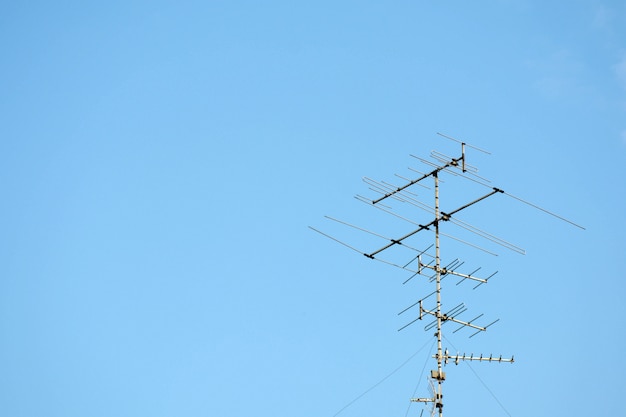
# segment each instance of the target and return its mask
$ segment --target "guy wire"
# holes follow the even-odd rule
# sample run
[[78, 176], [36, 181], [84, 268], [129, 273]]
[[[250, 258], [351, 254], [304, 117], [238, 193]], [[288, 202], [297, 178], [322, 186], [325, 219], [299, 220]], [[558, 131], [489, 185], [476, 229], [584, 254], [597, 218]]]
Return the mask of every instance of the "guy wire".
[[[415, 397], [421, 383], [422, 378], [427, 364], [430, 358], [430, 354], [436, 342], [435, 338], [432, 343], [425, 361], [419, 376], [417, 385], [416, 386], [413, 392], [412, 397]], [[412, 404], [412, 402], [409, 402], [409, 404], [405, 413], [405, 417], [407, 417]]]
[[402, 368], [412, 359], [417, 355], [427, 346], [430, 341], [427, 341], [422, 347], [414, 353], [400, 365], [395, 369], [361, 394], [355, 398], [343, 407], [331, 417], [335, 417], [364, 396], [381, 384], [393, 375]]
[[[463, 361], [470, 369], [475, 376], [483, 386], [490, 394], [509, 417], [513, 417], [512, 416], [491, 390], [486, 384], [480, 377], [476, 371], [473, 368], [469, 362], [465, 361]], [[458, 350], [450, 340], [444, 335], [444, 339], [451, 345], [453, 349]]]

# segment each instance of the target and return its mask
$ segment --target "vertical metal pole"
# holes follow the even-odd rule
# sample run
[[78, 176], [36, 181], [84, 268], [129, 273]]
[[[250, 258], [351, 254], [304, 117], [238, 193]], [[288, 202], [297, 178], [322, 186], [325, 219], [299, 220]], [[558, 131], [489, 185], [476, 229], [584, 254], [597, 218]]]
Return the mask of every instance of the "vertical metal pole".
[[439, 220], [440, 215], [439, 204], [439, 188], [438, 173], [434, 172], [435, 198], [435, 214], [436, 218], [435, 225], [435, 241], [436, 252], [435, 256], [436, 266], [436, 290], [437, 304], [436, 308], [437, 328], [437, 376], [438, 386], [437, 393], [435, 393], [435, 404], [438, 409], [439, 417], [443, 417], [442, 387], [443, 377], [442, 364], [442, 336], [441, 329], [442, 325], [441, 302], [441, 290], [440, 255], [439, 228]]
[[465, 154], [465, 143], [462, 143], [462, 172], [466, 172]]

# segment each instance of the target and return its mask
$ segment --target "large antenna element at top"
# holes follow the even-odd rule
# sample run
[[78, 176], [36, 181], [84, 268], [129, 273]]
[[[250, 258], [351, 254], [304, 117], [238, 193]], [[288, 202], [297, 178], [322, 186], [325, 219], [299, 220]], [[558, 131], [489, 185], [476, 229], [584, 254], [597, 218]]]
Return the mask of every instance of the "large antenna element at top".
[[447, 135], [437, 132], [437, 135], [447, 138], [458, 143], [462, 144], [462, 146], [466, 146], [473, 149], [477, 150], [486, 154], [491, 155], [491, 153], [485, 150], [475, 146], [471, 145], [468, 144], [462, 141]]
[[418, 183], [427, 178], [434, 175], [439, 172], [452, 167], [458, 168], [460, 162], [460, 168], [463, 173], [467, 172], [466, 163], [465, 148], [468, 147], [482, 152], [487, 154], [491, 154], [489, 152], [480, 148], [473, 146], [454, 138], [438, 132], [437, 134], [461, 144], [461, 156], [457, 158], [449, 158], [449, 161], [444, 161], [440, 158], [436, 158], [445, 164], [438, 166], [432, 171], [423, 175], [415, 180], [411, 180], [406, 184], [388, 193], [377, 199], [372, 201], [372, 204], [376, 204], [393, 195], [406, 189], [413, 185]]
[[[311, 228], [321, 234], [369, 258], [383, 262], [411, 274], [405, 283], [417, 276], [427, 277], [422, 286], [434, 285], [434, 290], [403, 310], [399, 314], [416, 311], [417, 316], [398, 330], [405, 329], [414, 323], [427, 317], [431, 320], [425, 326], [426, 331], [436, 330], [437, 352], [433, 357], [436, 361], [436, 367], [430, 374], [431, 396], [410, 399], [415, 402], [432, 405], [432, 415], [437, 412], [439, 417], [443, 417], [443, 383], [447, 379], [443, 367], [451, 362], [457, 364], [461, 361], [496, 362], [514, 363], [513, 357], [479, 355], [451, 354], [443, 346], [443, 328], [446, 323], [455, 323], [454, 333], [468, 329], [471, 337], [487, 331], [498, 319], [483, 324], [483, 313], [468, 319], [461, 316], [468, 310], [464, 303], [448, 305], [443, 303], [442, 282], [448, 276], [456, 277], [458, 285], [465, 282], [473, 282], [477, 288], [489, 282], [497, 272], [481, 275], [479, 266], [470, 272], [462, 271], [465, 262], [455, 258], [444, 264], [441, 252], [441, 237], [446, 236], [487, 252], [491, 252], [477, 245], [442, 232], [443, 226], [449, 224], [471, 232], [483, 239], [523, 255], [523, 249], [459, 219], [457, 214], [495, 195], [505, 195], [582, 229], [580, 225], [554, 213], [488, 184], [487, 180], [477, 175], [477, 169], [467, 163], [466, 148], [490, 154], [485, 150], [441, 133], [436, 133], [461, 145], [460, 156], [453, 157], [434, 151], [430, 155], [435, 162], [417, 158], [430, 168], [425, 172], [411, 170], [420, 174], [417, 178], [411, 179], [398, 175], [407, 181], [401, 185], [393, 185], [384, 181], [378, 182], [368, 178], [363, 179], [378, 196], [370, 199], [358, 195], [357, 199], [411, 224], [411, 229], [401, 235], [393, 237], [328, 216], [330, 220], [387, 241], [384, 245], [366, 250], [357, 248], [315, 228]], [[440, 176], [444, 173], [474, 182], [490, 189], [488, 193], [476, 196], [473, 200], [449, 209], [440, 207]], [[430, 218], [420, 222], [397, 214], [384, 201], [388, 199], [407, 204], [427, 212]], [[432, 206], [417, 200], [417, 194], [409, 190], [414, 184], [422, 185], [427, 181], [432, 181], [433, 199]], [[401, 248], [406, 259], [400, 262], [388, 260], [382, 257]], [[416, 240], [427, 232], [434, 233], [434, 241], [428, 247]]]

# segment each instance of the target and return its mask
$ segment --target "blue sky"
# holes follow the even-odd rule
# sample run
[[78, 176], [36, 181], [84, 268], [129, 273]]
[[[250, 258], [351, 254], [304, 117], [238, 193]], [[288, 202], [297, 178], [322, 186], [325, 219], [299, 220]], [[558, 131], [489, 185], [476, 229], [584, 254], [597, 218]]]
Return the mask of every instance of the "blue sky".
[[[625, 234], [626, 84], [626, 5], [618, 1], [549, 2], [504, 0], [470, 4], [466, 2], [278, 1], [86, 2], [23, 2], [0, 7], [0, 181], [4, 203], [0, 207], [0, 414], [8, 416], [335, 416], [420, 415], [420, 406], [409, 406], [409, 397], [429, 395], [425, 378], [432, 336], [420, 322], [400, 332], [396, 331], [411, 318], [397, 313], [432, 290], [425, 279], [402, 285], [406, 272], [367, 259], [308, 229], [309, 224], [367, 251], [385, 243], [323, 218], [329, 215], [381, 233], [401, 236], [412, 228], [352, 198], [357, 194], [372, 195], [361, 177], [393, 182], [424, 166], [409, 154], [425, 157], [434, 149], [454, 156], [457, 145], [436, 135], [439, 131], [491, 151], [492, 156], [468, 150], [468, 160], [497, 186], [585, 226], [585, 232], [511, 199], [495, 196], [468, 210], [462, 219], [523, 247], [527, 255], [518, 255], [473, 236], [471, 241], [499, 254], [495, 257], [448, 239], [442, 240], [442, 257], [464, 259], [469, 270], [499, 271], [493, 282], [472, 292], [471, 286], [449, 287], [450, 302], [464, 301], [471, 314], [502, 319], [484, 335], [450, 334], [446, 344], [450, 351], [515, 355], [516, 364], [448, 365], [444, 388], [446, 416], [473, 412], [488, 416], [624, 414], [623, 383]], [[449, 209], [486, 192], [449, 176], [442, 185], [442, 205]], [[400, 207], [415, 222], [429, 222], [426, 212]], [[433, 235], [422, 235], [412, 243], [428, 247]], [[409, 359], [413, 358], [372, 390], [367, 391]], [[419, 190], [421, 200], [431, 202], [428, 190]], [[464, 232], [451, 226], [447, 232], [458, 237]]]

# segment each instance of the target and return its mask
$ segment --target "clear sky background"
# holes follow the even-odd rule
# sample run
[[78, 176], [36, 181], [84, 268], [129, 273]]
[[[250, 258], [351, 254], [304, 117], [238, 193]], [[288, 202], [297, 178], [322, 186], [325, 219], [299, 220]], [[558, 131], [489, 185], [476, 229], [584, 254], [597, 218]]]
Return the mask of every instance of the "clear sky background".
[[[410, 274], [364, 257], [307, 228], [311, 225], [369, 252], [386, 242], [323, 218], [327, 214], [385, 235], [400, 236], [415, 227], [356, 201], [354, 194], [374, 195], [361, 180], [362, 176], [399, 183], [394, 175], [415, 176], [408, 168], [427, 169], [409, 154], [427, 157], [432, 149], [456, 156], [458, 145], [435, 134], [440, 131], [492, 152], [491, 156], [468, 149], [468, 158], [494, 185], [585, 226], [584, 231], [503, 196], [493, 196], [458, 217], [526, 249], [526, 255], [517, 254], [447, 224], [444, 231], [498, 253], [497, 258], [444, 237], [441, 256], [466, 261], [461, 271], [499, 271], [490, 283], [472, 292], [472, 285], [444, 286], [444, 307], [466, 302], [465, 320], [484, 312], [485, 323], [501, 318], [487, 333], [468, 339], [469, 332], [446, 333], [445, 348], [457, 352], [515, 355], [516, 364], [447, 365], [444, 389], [445, 416], [626, 415], [624, 374], [626, 235], [626, 4], [622, 1], [491, 1], [484, 2], [368, 1], [213, 1], [5, 2], [0, 8], [0, 353], [0, 415], [16, 417], [130, 416], [313, 417], [419, 416], [423, 407], [408, 404], [411, 396], [429, 396], [425, 373], [433, 367], [430, 332], [422, 321], [398, 332], [417, 312], [396, 313], [433, 290], [424, 277], [402, 284]], [[441, 208], [450, 210], [489, 191], [444, 175]], [[427, 212], [390, 202], [415, 222], [429, 222]], [[417, 247], [428, 247], [434, 235], [422, 233], [410, 242]], [[419, 200], [432, 203], [431, 191], [419, 188]]]

